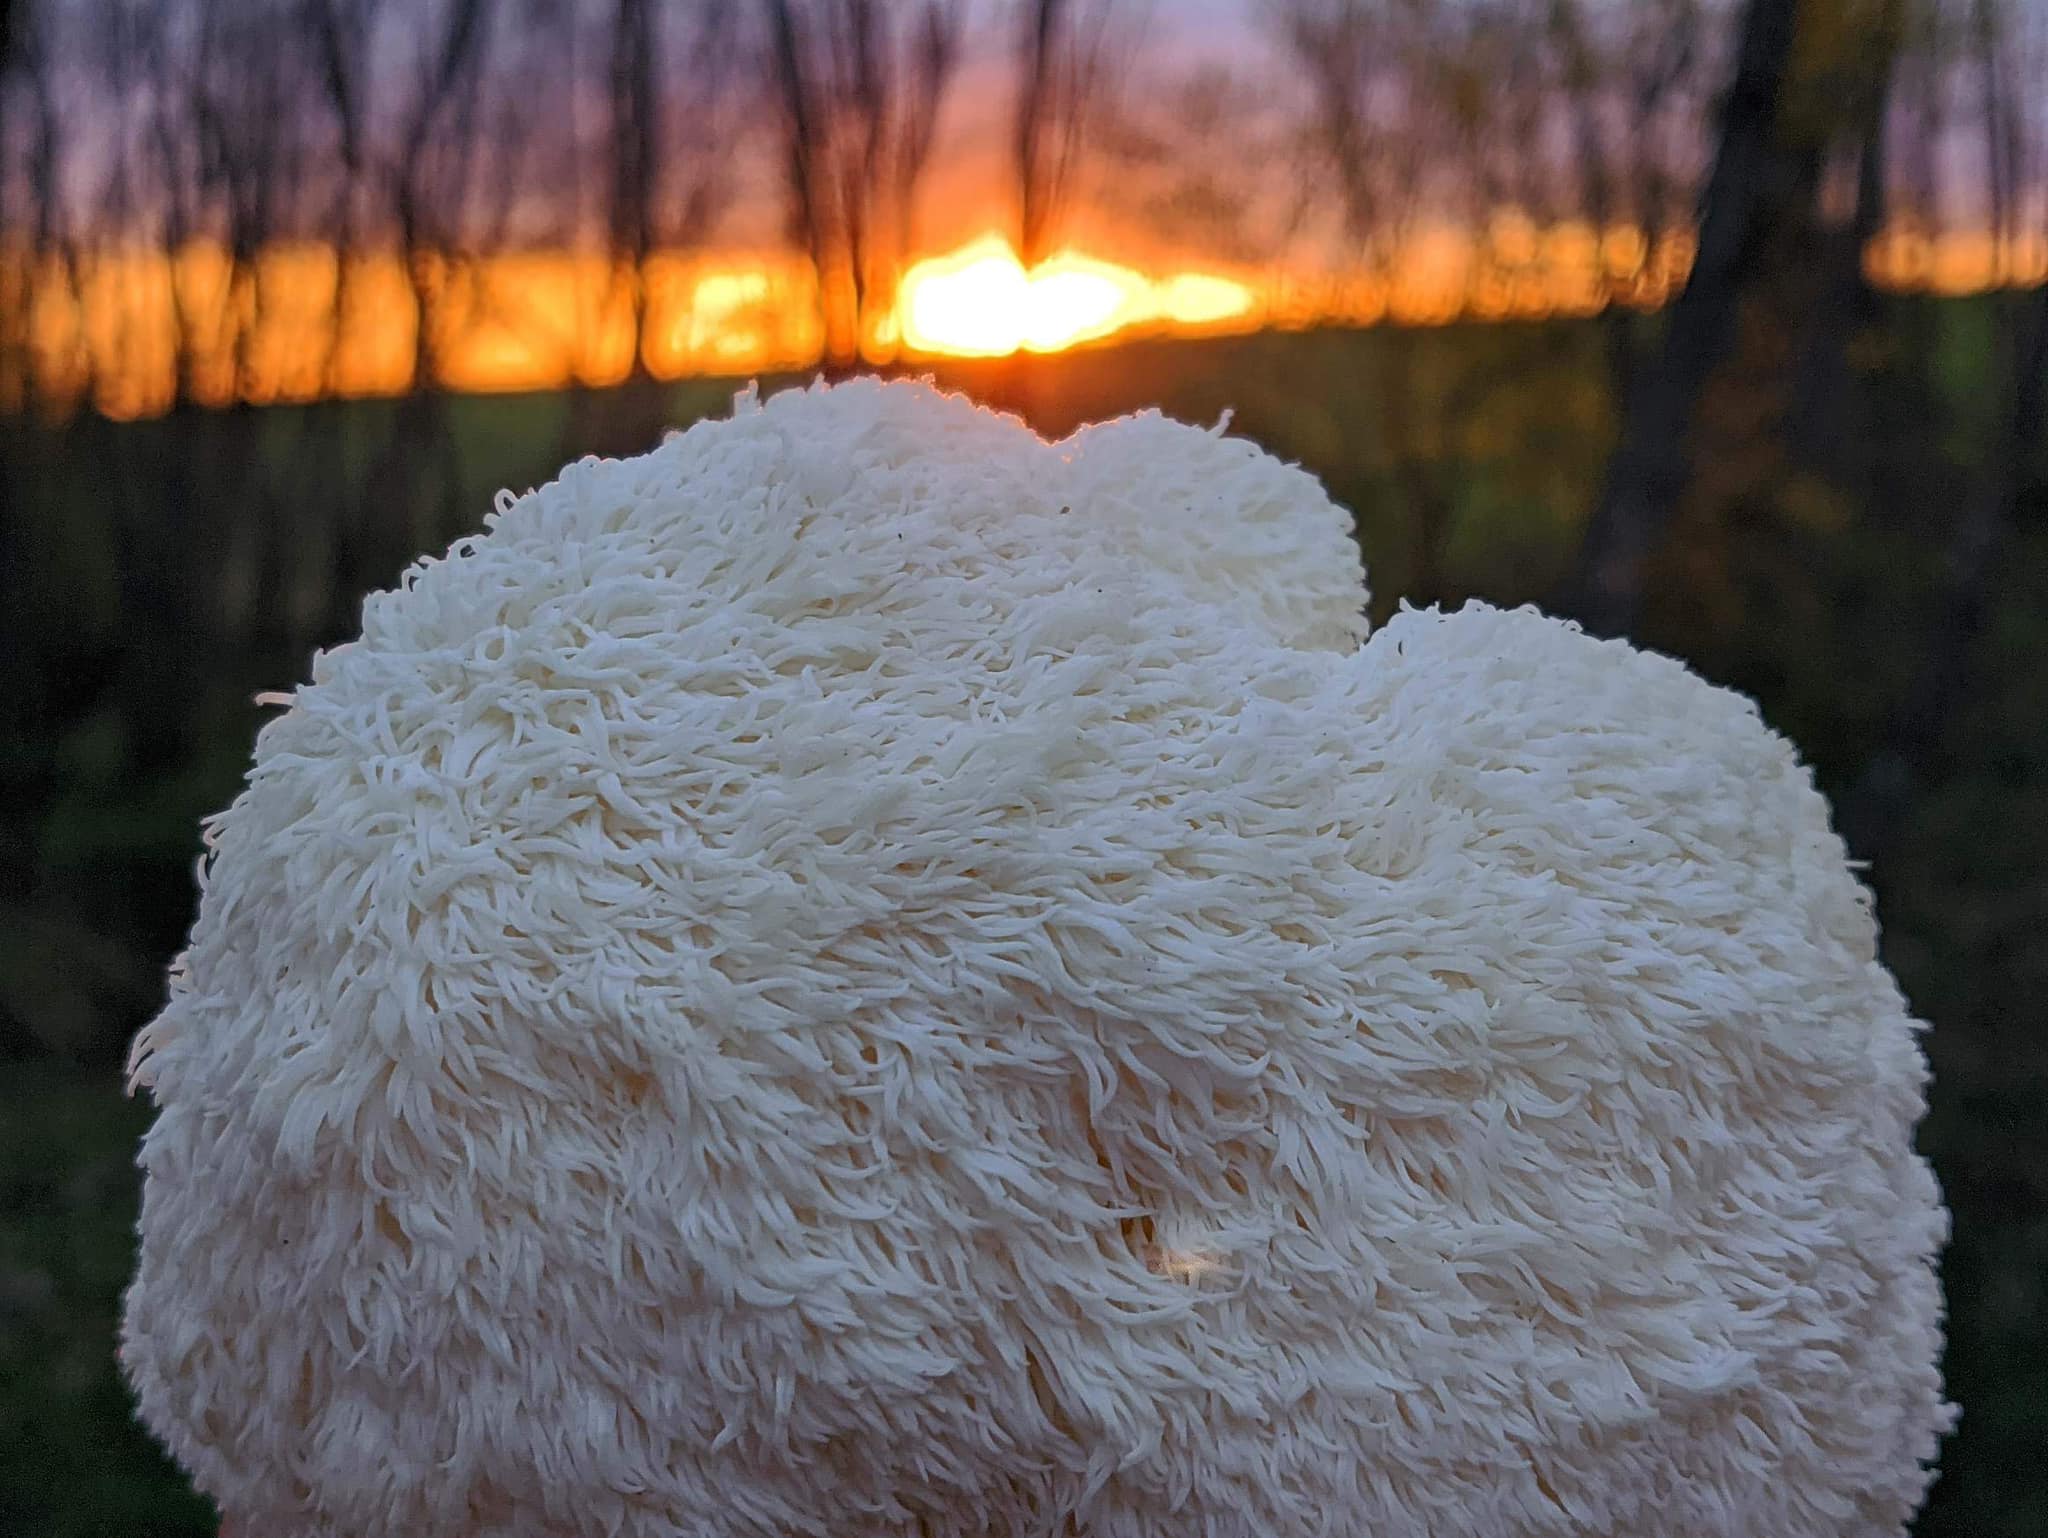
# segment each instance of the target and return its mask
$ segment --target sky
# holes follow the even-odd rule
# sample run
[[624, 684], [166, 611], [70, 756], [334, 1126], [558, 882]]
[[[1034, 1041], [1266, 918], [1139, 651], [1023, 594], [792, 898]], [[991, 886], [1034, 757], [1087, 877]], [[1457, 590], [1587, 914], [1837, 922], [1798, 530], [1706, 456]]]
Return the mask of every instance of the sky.
[[[969, 50], [943, 112], [921, 211], [920, 246], [934, 250], [950, 249], [1007, 219], [1008, 173], [998, 164], [1007, 153], [1008, 111], [1014, 88], [1012, 67], [1003, 54], [1009, 39], [999, 19], [1009, 0], [982, 0]], [[1221, 67], [1248, 82], [1276, 63], [1261, 34], [1256, 14], [1263, 0], [1126, 0], [1123, 13], [1139, 54], [1122, 88], [1125, 107], [1141, 115], [1177, 83], [1206, 66]], [[1078, 201], [1090, 205], [1070, 209], [1068, 222], [1078, 243], [1113, 249], [1131, 239], [1127, 230], [1119, 231], [1115, 195], [1106, 196], [1102, 180], [1115, 172], [1097, 164], [1083, 173], [1097, 179]]]

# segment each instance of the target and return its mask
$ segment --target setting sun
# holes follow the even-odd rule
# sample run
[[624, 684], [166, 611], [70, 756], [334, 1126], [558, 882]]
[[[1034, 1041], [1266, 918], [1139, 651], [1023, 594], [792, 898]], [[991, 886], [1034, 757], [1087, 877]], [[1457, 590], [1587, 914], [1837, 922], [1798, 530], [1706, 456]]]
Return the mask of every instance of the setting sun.
[[912, 352], [969, 356], [1003, 356], [1019, 351], [1050, 352], [1105, 337], [1131, 327], [1161, 321], [1183, 328], [1219, 325], [1253, 315], [1253, 295], [1248, 287], [1215, 275], [1187, 273], [1156, 281], [1135, 270], [1073, 252], [1063, 252], [1028, 271], [1002, 236], [988, 235], [955, 252], [916, 263], [905, 275], [898, 304], [903, 342]]

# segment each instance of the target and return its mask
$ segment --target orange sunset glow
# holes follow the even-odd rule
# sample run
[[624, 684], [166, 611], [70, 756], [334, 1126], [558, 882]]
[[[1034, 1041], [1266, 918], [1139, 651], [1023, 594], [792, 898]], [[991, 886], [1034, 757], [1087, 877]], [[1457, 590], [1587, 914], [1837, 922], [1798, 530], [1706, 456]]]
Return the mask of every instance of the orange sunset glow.
[[1184, 332], [1256, 326], [1256, 297], [1247, 285], [1212, 274], [1180, 272], [1155, 280], [1133, 269], [1072, 252], [1061, 252], [1028, 272], [1004, 238], [992, 234], [951, 254], [917, 263], [905, 274], [896, 310], [905, 349], [918, 355], [1003, 356], [1019, 351], [1053, 352], [1140, 326], [1157, 325]]
[[[653, 255], [634, 284], [602, 255], [521, 251], [407, 267], [396, 255], [358, 256], [343, 264], [326, 246], [277, 244], [238, 269], [218, 247], [194, 244], [172, 255], [140, 249], [87, 254], [68, 271], [16, 259], [8, 279], [31, 295], [25, 365], [33, 378], [0, 377], [0, 410], [29, 398], [91, 404], [118, 419], [156, 415], [184, 395], [207, 405], [400, 395], [423, 365], [437, 384], [468, 393], [618, 384], [639, 360], [657, 380], [801, 370], [817, 364], [824, 344], [814, 276], [798, 255], [776, 251]], [[1477, 234], [1447, 226], [1424, 227], [1386, 267], [1370, 271], [1147, 269], [1068, 249], [1027, 270], [1003, 236], [990, 234], [908, 266], [889, 311], [865, 323], [867, 362], [1048, 353], [1140, 334], [1198, 335], [1321, 326], [1421, 325], [1595, 314], [1610, 303], [1654, 310], [1678, 292], [1693, 257], [1689, 233], [1650, 239], [1633, 227], [1543, 226], [1509, 211]], [[2048, 243], [2035, 236], [1999, 246], [1987, 236], [1887, 231], [1866, 256], [1872, 278], [1888, 289], [1960, 294], [2048, 279]], [[430, 299], [428, 337], [417, 337], [422, 295]]]

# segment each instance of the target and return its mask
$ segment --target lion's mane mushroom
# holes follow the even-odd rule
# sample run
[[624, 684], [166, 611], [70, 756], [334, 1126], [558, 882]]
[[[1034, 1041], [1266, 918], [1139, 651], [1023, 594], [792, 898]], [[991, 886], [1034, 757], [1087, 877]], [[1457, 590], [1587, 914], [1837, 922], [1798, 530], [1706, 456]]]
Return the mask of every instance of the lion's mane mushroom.
[[1020, 425], [919, 385], [858, 383], [754, 399], [634, 460], [579, 463], [365, 605], [362, 639], [329, 653], [259, 738], [246, 790], [208, 828], [199, 920], [132, 1067], [158, 1103], [123, 1350], [144, 1417], [203, 1488], [262, 1538], [459, 1534], [729, 1538], [1088, 1534], [1093, 1537], [1898, 1535], [1924, 1493], [1940, 1431], [1937, 1185], [1911, 1145], [1927, 1077], [1913, 1022], [1874, 951], [1874, 918], [1808, 775], [1745, 698], [1531, 611], [1403, 612], [1368, 641], [1348, 522], [1307, 476], [1227, 437], [1140, 415], [1046, 445]]

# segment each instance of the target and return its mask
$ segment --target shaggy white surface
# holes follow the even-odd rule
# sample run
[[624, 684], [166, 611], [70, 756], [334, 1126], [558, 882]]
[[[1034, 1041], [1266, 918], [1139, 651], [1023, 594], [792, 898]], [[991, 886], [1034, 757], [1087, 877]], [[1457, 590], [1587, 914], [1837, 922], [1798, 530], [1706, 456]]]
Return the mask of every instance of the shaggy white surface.
[[1530, 611], [1406, 612], [1361, 646], [1363, 579], [1344, 519], [1309, 478], [1236, 441], [1146, 415], [1053, 444], [928, 387], [863, 383], [752, 400], [632, 461], [579, 463], [365, 606], [363, 639], [328, 654], [259, 741], [247, 789], [209, 828], [201, 917], [133, 1066], [158, 1103], [123, 1351], [146, 1418], [203, 1488], [267, 1538], [487, 1533], [692, 1538], [1051, 1535], [1115, 1538], [1898, 1534], [1924, 1492], [1940, 1429], [1937, 1186], [1911, 1146], [1926, 1070], [1866, 904], [1808, 776], [1744, 698]]

